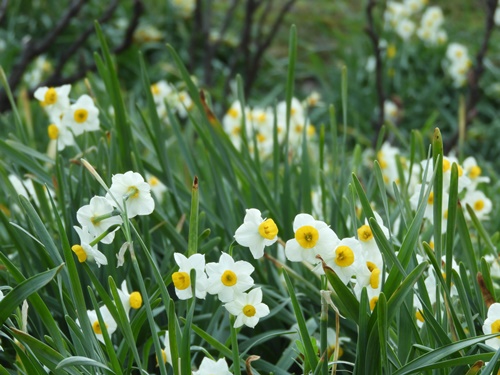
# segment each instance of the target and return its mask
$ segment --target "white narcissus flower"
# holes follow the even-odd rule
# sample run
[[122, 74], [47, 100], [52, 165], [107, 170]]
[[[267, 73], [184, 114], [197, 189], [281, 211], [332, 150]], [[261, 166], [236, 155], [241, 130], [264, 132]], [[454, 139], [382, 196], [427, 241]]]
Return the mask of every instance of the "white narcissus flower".
[[154, 201], [151, 195], [151, 190], [150, 186], [139, 173], [129, 171], [124, 174], [119, 174], [113, 175], [111, 187], [106, 195], [106, 199], [108, 199], [112, 205], [116, 207], [117, 205], [121, 208], [123, 200], [125, 200], [128, 218], [132, 218], [138, 215], [148, 215], [153, 212], [155, 205]]
[[[114, 209], [110, 202], [104, 197], [98, 196], [94, 196], [87, 205], [82, 206], [77, 212], [77, 219], [82, 227], [87, 227], [90, 233], [96, 237], [102, 234], [112, 226], [115, 225], [121, 225], [123, 221], [120, 215], [111, 215]], [[108, 244], [112, 243], [115, 235], [115, 230], [104, 237], [101, 242]]]
[[254, 285], [254, 281], [250, 274], [254, 271], [254, 267], [249, 263], [245, 261], [239, 261], [235, 262], [231, 256], [225, 253], [222, 253], [218, 263], [211, 262], [206, 265], [206, 270], [208, 277], [208, 283], [207, 292], [211, 294], [217, 294], [220, 301], [223, 302], [228, 302], [233, 301], [237, 294], [244, 292]]
[[[492, 202], [482, 191], [476, 190], [474, 191], [467, 191], [466, 195], [462, 200], [462, 204], [464, 207], [468, 204], [472, 209], [479, 220], [486, 220], [489, 218], [488, 216], [492, 209]], [[466, 219], [470, 220], [470, 215], [466, 209], [464, 212]]]
[[147, 182], [150, 186], [151, 191], [156, 197], [159, 201], [162, 201], [164, 197], [164, 193], [168, 190], [167, 189], [166, 185], [161, 182], [157, 177], [150, 175], [148, 176], [147, 177]]
[[95, 106], [91, 97], [85, 94], [84, 94], [64, 112], [62, 119], [63, 124], [70, 127], [75, 135], [77, 136], [87, 131], [94, 131], [99, 130], [99, 109]]
[[71, 146], [75, 144], [75, 142], [73, 134], [67, 125], [63, 124], [59, 116], [51, 116], [51, 123], [47, 129], [50, 140], [57, 141], [57, 148], [59, 152], [68, 146]]
[[174, 259], [179, 267], [179, 271], [172, 273], [172, 278], [176, 293], [178, 298], [183, 300], [192, 298], [193, 294], [192, 295], [191, 278], [190, 273], [193, 268], [196, 272], [195, 293], [197, 298], [204, 299], [206, 295], [207, 281], [207, 277], [205, 273], [205, 259], [203, 254], [194, 254], [187, 258], [182, 254], [178, 253], [174, 253]]
[[164, 349], [161, 350], [163, 362], [172, 364], [172, 358], [170, 346], [169, 335], [169, 331], [166, 331], [165, 334], [163, 342], [164, 346]]
[[139, 309], [142, 305], [143, 301], [140, 292], [136, 291], [129, 293], [126, 282], [126, 280], [124, 280], [121, 285], [121, 289], [117, 290], [122, 304], [128, 316], [128, 314], [131, 308], [135, 309]]
[[[99, 310], [101, 315], [107, 331], [110, 337], [117, 329], [117, 324], [106, 306], [102, 306]], [[98, 340], [104, 343], [104, 338], [102, 332], [102, 327], [98, 319], [97, 314], [95, 310], [87, 310], [88, 317], [93, 330]], [[76, 322], [79, 326], [79, 322], [77, 318]]]
[[480, 183], [490, 183], [490, 178], [486, 176], [482, 176], [482, 170], [473, 156], [471, 156], [466, 158], [463, 162], [463, 169], [466, 176], [470, 179], [471, 183], [468, 188], [473, 189]]
[[338, 238], [334, 231], [324, 222], [316, 220], [309, 214], [299, 214], [294, 218], [293, 226], [295, 238], [291, 239], [286, 242], [285, 251], [286, 257], [291, 261], [307, 261], [311, 263], [317, 263], [316, 255], [326, 252], [332, 248], [333, 244], [338, 243]]
[[192, 375], [230, 375], [232, 374], [229, 370], [226, 360], [222, 358], [217, 361], [211, 359], [205, 356], [202, 361], [198, 370], [193, 372]]
[[71, 89], [71, 85], [67, 84], [59, 87], [39, 87], [34, 93], [34, 97], [40, 101], [42, 105], [49, 115], [56, 117], [60, 117], [66, 110], [70, 105], [69, 97], [69, 93]]
[[106, 256], [101, 252], [98, 249], [96, 244], [92, 246], [90, 244], [96, 237], [90, 234], [87, 227], [81, 227], [74, 226], [75, 230], [79, 236], [80, 240], [80, 244], [73, 245], [72, 250], [77, 256], [80, 263], [82, 263], [88, 260], [93, 261], [100, 267], [102, 265], [107, 265], [108, 263]]
[[346, 284], [350, 281], [352, 277], [362, 270], [362, 267], [366, 267], [366, 262], [363, 256], [361, 244], [354, 238], [344, 238], [339, 242], [330, 247], [327, 251], [322, 251], [321, 255], [325, 263], [331, 268], [332, 268], [342, 281]]
[[404, 40], [407, 41], [414, 33], [416, 27], [414, 22], [406, 18], [401, 20], [397, 23], [396, 29], [396, 33]]
[[[487, 314], [487, 318], [484, 322], [483, 326], [483, 330], [484, 334], [491, 334], [500, 333], [500, 303], [493, 303], [489, 308]], [[495, 349], [500, 349], [500, 336], [498, 336], [487, 340], [484, 343]]]
[[264, 247], [274, 244], [277, 240], [278, 228], [272, 219], [263, 219], [259, 210], [253, 208], [246, 210], [246, 214], [244, 218], [244, 222], [236, 231], [234, 237], [238, 244], [249, 248], [254, 258], [257, 259], [262, 257], [264, 253]]
[[234, 300], [224, 305], [228, 312], [236, 317], [234, 328], [238, 328], [244, 325], [254, 329], [260, 318], [267, 316], [270, 312], [269, 308], [266, 304], [262, 303], [262, 292], [261, 288], [255, 288], [249, 292], [236, 295]]
[[[365, 219], [365, 224], [358, 228], [357, 232], [358, 234], [358, 239], [362, 247], [364, 259], [375, 264], [377, 268], [383, 269], [383, 260], [382, 255], [373, 235], [372, 231], [367, 219]], [[375, 218], [378, 224], [383, 231], [384, 235], [388, 240], [389, 237], [389, 231], [387, 227], [385, 227], [382, 219], [378, 213], [374, 212]]]

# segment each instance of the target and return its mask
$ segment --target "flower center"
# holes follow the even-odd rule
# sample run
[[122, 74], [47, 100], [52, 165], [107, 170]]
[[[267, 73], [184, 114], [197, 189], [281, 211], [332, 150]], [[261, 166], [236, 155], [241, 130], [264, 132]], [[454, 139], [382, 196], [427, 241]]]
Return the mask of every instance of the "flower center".
[[366, 263], [367, 267], [370, 272], [374, 272], [372, 271], [378, 268], [377, 267], [373, 262], [367, 261]]
[[423, 323], [424, 323], [425, 320], [424, 319], [422, 312], [419, 310], [417, 310], [415, 314], [416, 319]]
[[335, 262], [338, 266], [343, 267], [347, 267], [353, 264], [354, 260], [354, 253], [350, 247], [343, 245], [338, 247], [337, 247], [335, 251]]
[[156, 96], [156, 95], [160, 94], [160, 89], [157, 84], [152, 84], [151, 86], [151, 90], [152, 94]]
[[446, 172], [450, 170], [451, 166], [451, 164], [449, 160], [445, 159], [443, 159], [443, 172]]
[[485, 204], [483, 200], [479, 199], [481, 200], [477, 200], [474, 204], [474, 210], [476, 211], [480, 211], [484, 208]]
[[127, 195], [126, 193], [127, 198], [131, 198], [134, 199], [138, 197], [140, 192], [138, 188], [135, 186], [130, 186], [127, 191]]
[[183, 290], [187, 289], [190, 285], [190, 276], [188, 273], [184, 272], [174, 272], [172, 275], [172, 280], [174, 284], [175, 287], [179, 290]]
[[221, 277], [221, 282], [226, 286], [234, 286], [237, 282], [237, 278], [236, 274], [233, 271], [229, 270], [225, 270]]
[[428, 203], [429, 205], [433, 205], [434, 200], [434, 196], [433, 192], [430, 192], [428, 199]]
[[157, 178], [153, 176], [154, 177], [150, 177], [150, 179], [148, 181], [149, 185], [153, 186], [157, 186], [159, 184], [159, 180]]
[[266, 239], [271, 240], [275, 238], [278, 232], [278, 230], [277, 226], [273, 220], [271, 219], [267, 219], [260, 224], [258, 228], [259, 234]]
[[473, 179], [475, 179], [480, 176], [482, 171], [480, 167], [478, 166], [474, 166], [470, 169], [469, 173], [469, 177]]
[[370, 226], [365, 224], [358, 229], [358, 237], [360, 241], [367, 242], [373, 239], [373, 234], [370, 227], [368, 227]]
[[248, 304], [243, 307], [243, 311], [244, 315], [248, 317], [252, 317], [256, 314], [256, 310], [254, 306], [249, 304]]
[[142, 297], [140, 293], [136, 291], [135, 291], [131, 293], [129, 298], [130, 306], [134, 309], [139, 309], [142, 305]]
[[234, 108], [231, 108], [229, 109], [227, 114], [234, 119], [237, 119], [239, 116], [239, 112], [238, 110]]
[[45, 94], [44, 99], [44, 104], [47, 105], [52, 105], [56, 103], [57, 101], [58, 96], [56, 90], [52, 87], [50, 88], [49, 88]]
[[82, 263], [86, 261], [87, 257], [87, 255], [85, 251], [81, 245], [73, 245], [71, 249], [77, 256], [80, 263]]
[[48, 127], [48, 135], [51, 140], [55, 140], [58, 139], [59, 135], [59, 131], [58, 127], [54, 124], [50, 124]]
[[[95, 321], [92, 326], [93, 330], [96, 334], [102, 334], [102, 330], [100, 325], [98, 321]], [[106, 327], [107, 329], [107, 324]]]
[[88, 111], [85, 109], [77, 109], [74, 113], [74, 120], [78, 123], [83, 123], [87, 120], [88, 116]]
[[376, 268], [371, 272], [370, 281], [370, 285], [373, 289], [377, 289], [379, 287], [380, 277], [380, 269]]
[[[500, 319], [496, 319], [491, 325], [491, 332], [492, 334], [500, 332]], [[497, 339], [500, 339], [500, 336], [497, 336]]]
[[370, 310], [373, 311], [375, 307], [376, 303], [377, 304], [379, 298], [380, 297], [376, 296], [370, 299]]
[[301, 247], [308, 249], [315, 247], [317, 242], [319, 238], [319, 233], [317, 229], [311, 226], [306, 225], [299, 228], [295, 234], [295, 238]]

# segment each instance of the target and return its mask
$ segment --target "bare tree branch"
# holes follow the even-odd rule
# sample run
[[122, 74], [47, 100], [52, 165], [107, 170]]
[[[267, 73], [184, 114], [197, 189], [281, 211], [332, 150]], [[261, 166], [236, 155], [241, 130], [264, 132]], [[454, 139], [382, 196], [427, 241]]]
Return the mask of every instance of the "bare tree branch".
[[257, 42], [257, 46], [256, 51], [253, 57], [252, 62], [246, 76], [245, 85], [245, 94], [248, 95], [255, 81], [257, 74], [264, 52], [268, 49], [271, 44], [273, 39], [277, 34], [278, 30], [282, 23], [283, 19], [285, 15], [292, 7], [296, 0], [289, 0], [281, 9], [272, 26], [270, 31], [265, 39], [261, 43]]
[[[87, 0], [73, 1], [71, 7], [53, 29], [48, 33], [46, 38], [36, 44], [34, 41], [27, 44], [24, 49], [18, 62], [13, 68], [9, 78], [9, 85], [13, 91], [20, 82], [24, 73], [31, 62], [38, 56], [46, 51], [51, 44], [55, 41], [66, 25], [77, 15], [80, 8]], [[76, 55], [77, 51], [82, 48], [85, 42], [94, 31], [94, 26], [88, 28], [78, 38], [61, 56], [58, 61], [53, 74], [46, 80], [37, 86], [58, 86], [74, 82], [85, 77], [88, 71], [95, 71], [96, 67], [95, 62], [86, 63], [81, 54], [80, 55], [79, 69], [69, 76], [63, 76], [62, 71], [67, 62]], [[127, 49], [132, 43], [133, 39], [133, 35], [139, 23], [139, 19], [145, 9], [142, 0], [134, 0], [134, 5], [132, 16], [121, 43], [113, 49], [113, 53], [118, 54]], [[112, 17], [119, 3], [119, 0], [114, 0], [99, 19], [99, 23], [105, 23]], [[0, 113], [11, 107], [4, 92], [0, 92]], [[28, 92], [32, 96], [36, 88]]]
[[373, 140], [373, 145], [376, 145], [377, 140], [380, 132], [385, 120], [384, 107], [385, 96], [383, 86], [383, 81], [382, 77], [383, 65], [381, 55], [381, 50], [379, 41], [379, 37], [375, 29], [373, 11], [376, 5], [376, 0], [369, 0], [366, 9], [366, 13], [368, 25], [365, 29], [365, 31], [368, 35], [371, 41], [376, 63], [375, 71], [376, 75], [376, 88], [378, 112], [378, 118], [375, 124], [375, 134]]
[[5, 18], [8, 6], [9, 1], [7, 0], [3, 0], [0, 6], [0, 25], [2, 24]]
[[[470, 70], [468, 79], [469, 93], [466, 104], [465, 128], [466, 128], [471, 124], [472, 120], [476, 117], [477, 113], [476, 107], [481, 97], [481, 91], [479, 85], [480, 78], [484, 72], [484, 60], [487, 53], [489, 41], [495, 25], [494, 20], [494, 16], [499, 0], [485, 0], [486, 10], [485, 25], [485, 29], [481, 47], [476, 56], [474, 67]], [[459, 137], [459, 130], [457, 129], [456, 133], [452, 136], [445, 146], [445, 151], [448, 152], [457, 144]]]

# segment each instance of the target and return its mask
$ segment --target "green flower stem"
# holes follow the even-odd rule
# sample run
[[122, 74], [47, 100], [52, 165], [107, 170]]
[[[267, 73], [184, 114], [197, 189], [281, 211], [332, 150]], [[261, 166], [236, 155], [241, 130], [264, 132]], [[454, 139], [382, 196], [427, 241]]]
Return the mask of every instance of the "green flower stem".
[[230, 319], [231, 341], [231, 347], [233, 355], [233, 374], [236, 375], [241, 375], [240, 361], [238, 345], [238, 341], [237, 337], [238, 329], [234, 327], [235, 317], [232, 315], [230, 315]]
[[[121, 224], [116, 224], [110, 227], [93, 240], [89, 245], [92, 246], [94, 246], [110, 233], [114, 231], [121, 226], [119, 225]], [[101, 216], [105, 216], [107, 215], [103, 215]]]
[[198, 182], [198, 178], [196, 175], [193, 182], [192, 189], [191, 207], [190, 216], [189, 229], [188, 246], [187, 257], [189, 257], [197, 252], [198, 248], [198, 223], [199, 199]]
[[91, 220], [93, 224], [98, 223], [104, 220], [112, 217], [117, 216], [121, 214], [121, 212], [117, 210], [114, 210], [110, 212], [96, 217], [93, 217]]
[[321, 371], [322, 374], [328, 374], [328, 360], [329, 362], [328, 353], [327, 330], [328, 322], [328, 305], [325, 294], [329, 295], [332, 292], [324, 290], [321, 290], [321, 304], [320, 327], [320, 343], [321, 351], [320, 364], [322, 368]]

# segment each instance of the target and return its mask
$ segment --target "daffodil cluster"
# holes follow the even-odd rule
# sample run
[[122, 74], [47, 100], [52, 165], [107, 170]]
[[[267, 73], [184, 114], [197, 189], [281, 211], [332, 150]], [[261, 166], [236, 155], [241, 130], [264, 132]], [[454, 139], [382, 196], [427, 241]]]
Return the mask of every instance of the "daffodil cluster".
[[85, 94], [80, 96], [72, 105], [69, 96], [71, 85], [67, 84], [59, 87], [40, 87], [34, 93], [35, 98], [38, 99], [49, 117], [50, 123], [48, 127], [48, 134], [50, 139], [57, 142], [57, 146], [58, 150], [62, 150], [68, 146], [74, 145], [75, 142], [74, 137], [90, 131], [96, 131], [100, 129], [99, 111], [91, 97]]
[[[276, 130], [278, 143], [282, 144], [286, 136], [286, 104], [284, 101], [277, 104], [276, 108], [266, 107], [243, 108], [239, 101], [234, 101], [222, 119], [222, 124], [225, 131], [236, 148], [240, 149], [243, 141], [243, 134], [246, 138], [251, 152], [254, 152], [254, 144], [256, 144], [259, 155], [264, 158], [272, 154], [274, 142], [274, 127], [276, 124]], [[300, 146], [304, 136], [311, 137], [315, 135], [315, 128], [309, 121], [307, 114], [307, 108], [321, 105], [319, 94], [314, 92], [302, 103], [296, 98], [292, 98], [290, 109], [290, 121], [288, 138], [290, 150], [296, 150], [296, 154], [300, 152]], [[245, 134], [242, 133], [245, 128]]]
[[72, 250], [77, 255], [79, 262], [93, 261], [99, 266], [108, 264], [107, 258], [98, 248], [99, 241], [106, 245], [112, 243], [116, 232], [122, 224], [124, 216], [129, 219], [139, 215], [149, 215], [154, 211], [155, 203], [151, 195], [151, 188], [139, 173], [129, 171], [125, 173], [113, 175], [111, 186], [105, 196], [94, 196], [87, 205], [81, 206], [76, 215], [79, 225], [74, 227], [80, 239], [78, 244], [73, 245]]
[[444, 65], [446, 68], [447, 73], [451, 78], [455, 87], [461, 87], [465, 85], [467, 81], [467, 75], [470, 68], [472, 66], [472, 62], [469, 57], [468, 50], [465, 46], [458, 43], [450, 43], [447, 48], [446, 53], [446, 58], [444, 62]]
[[193, 108], [194, 104], [187, 91], [180, 86], [177, 86], [165, 80], [161, 80], [151, 85], [150, 87], [159, 117], [166, 123], [169, 123], [167, 106], [173, 113], [177, 113], [178, 116], [182, 118], [186, 118], [189, 111]]

